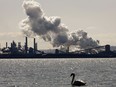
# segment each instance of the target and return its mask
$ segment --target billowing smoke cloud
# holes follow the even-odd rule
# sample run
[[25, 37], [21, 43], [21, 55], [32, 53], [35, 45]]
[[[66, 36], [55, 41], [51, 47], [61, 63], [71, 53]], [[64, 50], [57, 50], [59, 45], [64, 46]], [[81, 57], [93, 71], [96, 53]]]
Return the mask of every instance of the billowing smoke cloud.
[[45, 16], [45, 14], [41, 8], [40, 4], [34, 0], [26, 0], [23, 2], [23, 6], [25, 11], [27, 15], [27, 18], [21, 21], [21, 28], [24, 34], [29, 37], [34, 36], [36, 35], [41, 37], [42, 38], [46, 41], [49, 41], [54, 47], [58, 47], [62, 45], [65, 46], [74, 45], [78, 45], [82, 48], [90, 47], [94, 47], [98, 45], [98, 43], [91, 38], [88, 37], [86, 32], [82, 31], [78, 31], [75, 33], [71, 33], [70, 35], [67, 28], [63, 23], [62, 25], [60, 17], [53, 17], [55, 16], [49, 17]]
[[99, 42], [98, 40], [96, 41], [92, 39], [92, 38], [87, 36], [87, 33], [82, 30], [80, 30], [74, 33], [71, 33], [71, 43], [72, 41], [71, 45], [79, 45], [81, 49], [84, 49], [98, 46]]

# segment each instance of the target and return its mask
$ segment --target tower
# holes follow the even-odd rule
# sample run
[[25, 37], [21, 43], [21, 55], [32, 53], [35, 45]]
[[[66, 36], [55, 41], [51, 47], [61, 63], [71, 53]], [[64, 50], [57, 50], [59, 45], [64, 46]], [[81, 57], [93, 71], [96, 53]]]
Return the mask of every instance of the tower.
[[35, 37], [34, 40], [34, 44], [33, 42], [34, 46], [34, 53], [36, 53], [37, 49], [37, 45]]
[[25, 52], [27, 55], [28, 47], [28, 39], [29, 38], [25, 37]]

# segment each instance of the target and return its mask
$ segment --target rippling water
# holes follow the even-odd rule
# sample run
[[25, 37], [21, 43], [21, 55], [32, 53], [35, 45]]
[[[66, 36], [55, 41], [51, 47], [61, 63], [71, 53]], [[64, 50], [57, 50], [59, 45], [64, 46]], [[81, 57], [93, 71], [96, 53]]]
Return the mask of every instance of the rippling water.
[[103, 58], [99, 59], [13, 59], [9, 60], [5, 59], [0, 60], [0, 87], [73, 87], [70, 85], [71, 81], [70, 75], [72, 72], [76, 73], [76, 79], [80, 79], [86, 82], [88, 84], [84, 87], [116, 87], [116, 59], [106, 59]]

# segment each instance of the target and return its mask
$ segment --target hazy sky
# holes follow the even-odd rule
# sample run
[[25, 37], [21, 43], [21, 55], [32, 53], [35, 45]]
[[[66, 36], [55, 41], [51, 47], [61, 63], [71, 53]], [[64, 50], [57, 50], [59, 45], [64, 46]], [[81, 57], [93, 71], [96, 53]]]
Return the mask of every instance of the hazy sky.
[[[70, 31], [83, 30], [87, 32], [89, 36], [96, 40], [100, 40], [101, 45], [109, 44], [112, 45], [116, 45], [116, 5], [116, 0], [35, 0], [40, 3], [45, 13], [45, 15], [50, 16], [57, 16], [61, 17], [63, 23], [67, 26]], [[0, 43], [5, 44], [6, 40], [7, 41], [9, 42], [13, 40], [18, 41], [22, 41], [22, 43], [24, 39], [22, 35], [21, 36], [21, 31], [19, 28], [19, 23], [21, 20], [26, 18], [26, 16], [22, 7], [23, 0], [0, 0]], [[51, 46], [47, 43], [43, 44], [45, 42], [39, 39], [39, 44], [40, 48], [43, 48]]]

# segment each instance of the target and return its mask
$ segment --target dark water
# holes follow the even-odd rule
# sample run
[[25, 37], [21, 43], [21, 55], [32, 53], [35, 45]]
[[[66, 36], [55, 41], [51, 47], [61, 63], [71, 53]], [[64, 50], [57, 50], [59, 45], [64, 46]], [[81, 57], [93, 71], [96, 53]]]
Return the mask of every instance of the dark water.
[[72, 72], [76, 73], [76, 79], [80, 79], [86, 82], [87, 84], [88, 85], [84, 87], [116, 87], [116, 59], [106, 59], [103, 58], [99, 59], [20, 59], [10, 60], [4, 59], [0, 60], [0, 87], [72, 87], [70, 84], [71, 80], [70, 75]]

